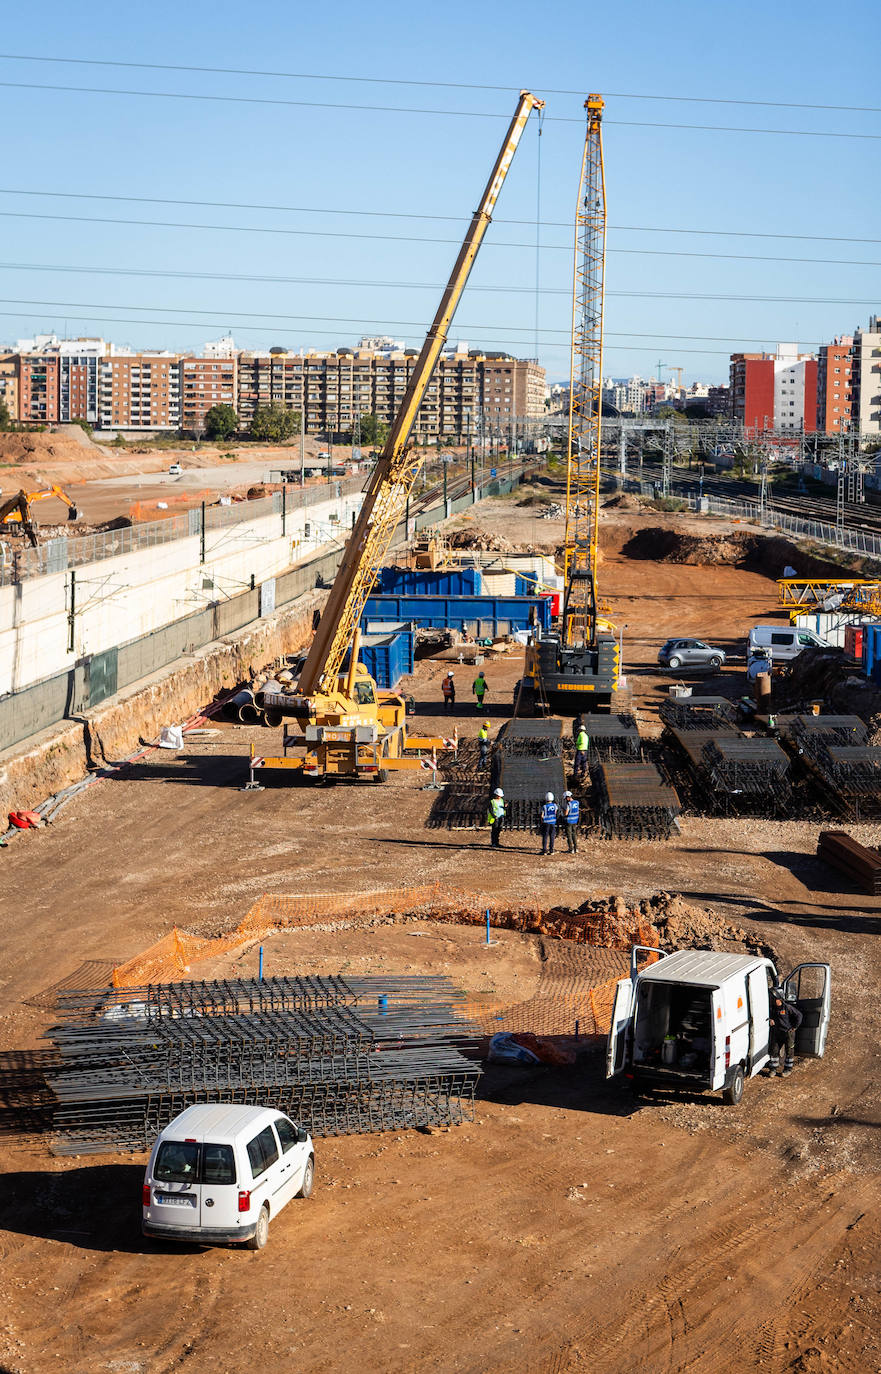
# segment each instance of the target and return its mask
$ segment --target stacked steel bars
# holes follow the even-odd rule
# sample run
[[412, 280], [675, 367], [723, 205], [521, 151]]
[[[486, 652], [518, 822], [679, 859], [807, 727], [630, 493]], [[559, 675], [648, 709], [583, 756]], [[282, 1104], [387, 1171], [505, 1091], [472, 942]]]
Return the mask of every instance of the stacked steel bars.
[[546, 794], [551, 791], [559, 803], [566, 786], [566, 779], [561, 732], [563, 723], [557, 719], [513, 719], [504, 726], [500, 734], [493, 762], [493, 787], [502, 787], [505, 798], [507, 828], [531, 831], [538, 826]]
[[663, 781], [656, 767], [648, 762], [635, 760], [600, 763], [592, 774], [597, 795], [601, 831], [608, 837], [628, 839], [668, 839], [673, 832], [680, 806], [676, 791]]
[[859, 717], [831, 715], [798, 715], [780, 723], [782, 736], [821, 789], [835, 802], [842, 813], [854, 817], [881, 809], [881, 749], [867, 744], [867, 727]]
[[789, 759], [774, 739], [759, 737], [737, 736], [716, 736], [707, 741], [703, 750], [703, 764], [712, 787], [719, 796], [744, 802], [748, 799], [755, 799], [763, 810], [783, 811], [790, 799]]
[[733, 724], [736, 718], [736, 705], [726, 698], [714, 696], [691, 696], [684, 698], [664, 698], [659, 708], [659, 716], [666, 725], [684, 730], [706, 730]]
[[589, 739], [589, 756], [591, 760], [623, 757], [639, 758], [641, 743], [636, 721], [632, 714], [626, 713], [608, 715], [592, 715], [584, 725]]
[[462, 1016], [461, 994], [443, 977], [243, 980], [155, 985], [138, 989], [98, 989], [66, 994], [59, 1003], [59, 1023], [49, 1031], [59, 1062], [47, 1079], [55, 1100], [53, 1119], [56, 1152], [66, 1154], [148, 1147], [157, 1132], [185, 1107], [198, 1102], [232, 1102], [277, 1107], [319, 1136], [456, 1123], [470, 1116], [479, 1068], [465, 1053], [478, 1033]]
[[817, 853], [819, 858], [842, 872], [864, 892], [874, 895], [881, 895], [881, 856], [876, 849], [867, 849], [844, 831], [822, 831], [818, 840]]

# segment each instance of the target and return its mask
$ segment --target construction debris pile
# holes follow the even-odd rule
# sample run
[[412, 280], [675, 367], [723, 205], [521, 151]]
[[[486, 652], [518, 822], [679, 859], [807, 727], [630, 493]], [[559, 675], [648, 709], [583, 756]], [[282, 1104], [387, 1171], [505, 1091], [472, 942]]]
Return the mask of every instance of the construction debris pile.
[[470, 1116], [480, 1067], [463, 1052], [474, 1046], [477, 1031], [464, 1019], [462, 996], [445, 977], [354, 978], [312, 977], [156, 984], [134, 989], [107, 988], [66, 993], [59, 1003], [59, 1022], [47, 1033], [58, 1059], [45, 1076], [54, 1097], [54, 1150], [61, 1155], [148, 1147], [159, 1130], [193, 1103], [234, 1101], [279, 1109], [319, 1136], [459, 1123]]

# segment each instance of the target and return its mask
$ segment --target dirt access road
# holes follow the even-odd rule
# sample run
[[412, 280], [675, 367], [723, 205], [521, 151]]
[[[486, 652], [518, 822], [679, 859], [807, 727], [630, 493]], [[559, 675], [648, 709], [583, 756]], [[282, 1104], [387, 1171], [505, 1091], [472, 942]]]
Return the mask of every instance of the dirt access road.
[[[514, 835], [500, 855], [488, 852], [485, 832], [426, 831], [430, 798], [419, 777], [400, 775], [383, 787], [237, 791], [250, 738], [267, 747], [267, 732], [221, 725], [218, 735], [173, 758], [159, 756], [82, 794], [48, 831], [27, 833], [4, 853], [0, 1045], [7, 1053], [35, 1047], [52, 1014], [24, 1003], [87, 960], [123, 960], [178, 923], [205, 932], [232, 928], [261, 892], [361, 891], [436, 881], [520, 906], [670, 890], [756, 932], [788, 966], [806, 958], [829, 959], [833, 970], [833, 1019], [827, 1056], [782, 1081], [755, 1080], [736, 1110], [711, 1100], [636, 1099], [603, 1083], [601, 1056], [588, 1054], [575, 1069], [488, 1073], [473, 1124], [437, 1134], [402, 1133], [319, 1142], [316, 1194], [284, 1211], [263, 1254], [148, 1246], [136, 1230], [142, 1158], [53, 1159], [41, 1139], [0, 1139], [1, 1366], [15, 1374], [274, 1370], [466, 1371], [470, 1374], [620, 1374], [866, 1371], [880, 1370], [878, 1131], [881, 1124], [877, 998], [881, 901], [842, 892], [814, 857], [817, 825], [687, 818], [669, 844], [584, 842], [578, 856], [538, 860], [533, 836]], [[657, 645], [672, 629], [735, 641], [774, 605], [774, 585], [759, 574], [632, 561], [620, 553], [640, 515], [607, 521], [603, 592], [625, 624], [625, 660], [647, 723], [665, 685], [651, 667]], [[543, 956], [539, 939], [506, 935], [489, 951], [474, 929], [412, 925], [293, 934], [266, 943], [267, 970], [328, 968], [448, 971], [473, 993], [530, 991]], [[427, 662], [413, 680], [422, 726], [450, 728], [437, 712], [443, 663]], [[487, 666], [495, 722], [507, 711], [517, 659]], [[462, 667], [458, 724], [463, 735], [477, 730]], [[500, 503], [480, 519], [511, 534], [516, 512]], [[253, 948], [229, 960], [229, 968], [254, 969]], [[535, 522], [549, 544], [559, 536], [552, 522]], [[855, 831], [877, 844], [878, 826]]]

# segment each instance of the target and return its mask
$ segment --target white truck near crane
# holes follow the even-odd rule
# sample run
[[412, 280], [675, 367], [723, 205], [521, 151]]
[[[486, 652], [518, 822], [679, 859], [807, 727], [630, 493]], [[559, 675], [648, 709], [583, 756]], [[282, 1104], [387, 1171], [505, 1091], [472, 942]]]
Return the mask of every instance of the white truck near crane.
[[[524, 90], [464, 240], [385, 445], [367, 483], [363, 502], [293, 694], [264, 690], [255, 696], [258, 705], [296, 723], [299, 733], [292, 733], [283, 725], [282, 754], [251, 761], [252, 778], [273, 770], [295, 769], [312, 778], [345, 777], [384, 781], [390, 770], [422, 767], [418, 751], [443, 748], [443, 740], [408, 736], [404, 699], [396, 694], [379, 691], [358, 661], [358, 631], [364, 607], [403, 512], [424, 458], [408, 443], [413, 425], [447, 339], [448, 332], [512, 160], [531, 113], [545, 103]], [[345, 654], [351, 648], [349, 673], [341, 673]]]

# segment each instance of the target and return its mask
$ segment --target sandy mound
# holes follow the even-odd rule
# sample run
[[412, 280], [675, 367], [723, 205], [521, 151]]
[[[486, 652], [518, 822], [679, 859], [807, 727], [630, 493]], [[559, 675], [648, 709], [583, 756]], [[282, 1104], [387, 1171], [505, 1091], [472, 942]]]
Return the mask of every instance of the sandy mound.
[[799, 576], [815, 576], [841, 574], [841, 566], [831, 561], [806, 555], [787, 539], [755, 533], [737, 532], [705, 536], [683, 532], [675, 529], [655, 526], [635, 532], [621, 550], [628, 558], [689, 565], [710, 566], [732, 566], [778, 578], [787, 566], [796, 567]]
[[608, 499], [602, 503], [602, 509], [609, 510], [618, 510], [630, 512], [637, 512], [643, 510], [643, 506], [639, 498], [630, 493], [622, 493]]

